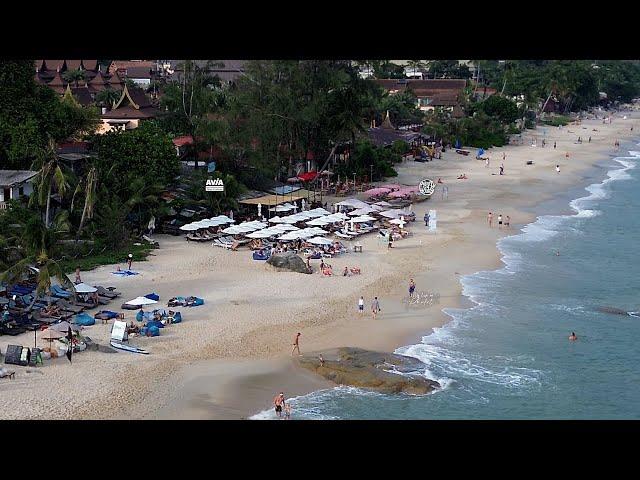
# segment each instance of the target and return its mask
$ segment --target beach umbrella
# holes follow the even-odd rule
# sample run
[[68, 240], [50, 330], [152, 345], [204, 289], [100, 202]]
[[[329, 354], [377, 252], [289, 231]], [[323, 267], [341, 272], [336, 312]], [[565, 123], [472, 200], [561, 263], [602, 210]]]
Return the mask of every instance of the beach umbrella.
[[283, 219], [282, 218], [278, 216], [275, 216], [271, 218], [270, 217], [269, 222], [274, 223], [282, 223], [283, 221]]
[[317, 245], [331, 245], [333, 242], [331, 240], [321, 237], [315, 237], [308, 240], [307, 241], [312, 244]]
[[363, 215], [351, 219], [351, 222], [354, 223], [360, 223], [372, 221], [376, 220], [375, 218], [368, 215]]
[[285, 232], [288, 231], [295, 231], [299, 230], [299, 227], [293, 226], [295, 225], [285, 224], [280, 224], [272, 228]]
[[235, 226], [228, 227], [222, 230], [223, 233], [230, 234], [234, 235], [235, 234], [241, 233], [237, 226], [233, 225]]
[[189, 223], [180, 227], [180, 230], [185, 231], [194, 231], [198, 229], [199, 227], [193, 223]]
[[386, 188], [378, 187], [377, 188], [373, 188], [366, 191], [363, 193], [369, 197], [380, 195], [382, 195], [390, 192], [390, 189]]
[[269, 229], [265, 229], [263, 230], [257, 231], [246, 235], [247, 238], [255, 238], [253, 239], [262, 238], [267, 238], [270, 236], [274, 235], [274, 232], [266, 231]]
[[278, 240], [287, 241], [298, 240], [296, 239], [301, 238], [298, 235], [299, 232], [289, 232], [279, 237]]
[[77, 294], [78, 293], [84, 294], [87, 293], [93, 293], [97, 291], [97, 289], [85, 283], [81, 283], [73, 286]]
[[400, 219], [394, 219], [389, 222], [389, 223], [399, 225], [402, 227], [403, 227], [406, 222], [404, 220]]
[[310, 226], [322, 226], [332, 222], [326, 220], [326, 216], [325, 218], [318, 218], [309, 221], [305, 223]]
[[65, 321], [61, 321], [63, 322], [57, 323], [49, 327], [49, 329], [62, 333], [66, 334], [69, 328], [73, 328], [74, 330], [78, 330], [78, 326], [72, 326], [69, 322]]
[[137, 306], [142, 306], [155, 304], [158, 302], [142, 296], [140, 296], [125, 303], [128, 305]]
[[393, 205], [385, 201], [379, 201], [373, 204], [377, 206], [387, 207], [391, 207]]

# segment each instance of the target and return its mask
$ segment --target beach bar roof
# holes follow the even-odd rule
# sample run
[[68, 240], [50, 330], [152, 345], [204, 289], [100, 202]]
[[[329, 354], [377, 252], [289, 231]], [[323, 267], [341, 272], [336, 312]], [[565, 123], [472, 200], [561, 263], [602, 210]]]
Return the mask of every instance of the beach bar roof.
[[274, 206], [296, 201], [308, 198], [309, 191], [305, 190], [299, 190], [292, 194], [288, 194], [284, 196], [280, 195], [266, 195], [259, 197], [253, 198], [249, 198], [244, 200], [240, 200], [240, 203], [247, 205], [256, 205], [261, 204], [264, 206]]

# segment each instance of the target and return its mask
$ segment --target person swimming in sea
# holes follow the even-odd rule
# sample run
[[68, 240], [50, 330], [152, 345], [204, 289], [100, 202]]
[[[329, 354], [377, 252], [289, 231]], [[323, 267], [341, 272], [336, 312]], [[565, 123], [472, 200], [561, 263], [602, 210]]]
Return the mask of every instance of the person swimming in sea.
[[573, 341], [577, 340], [577, 336], [576, 336], [575, 332], [572, 332], [570, 336], [569, 335], [569, 340], [572, 341]]

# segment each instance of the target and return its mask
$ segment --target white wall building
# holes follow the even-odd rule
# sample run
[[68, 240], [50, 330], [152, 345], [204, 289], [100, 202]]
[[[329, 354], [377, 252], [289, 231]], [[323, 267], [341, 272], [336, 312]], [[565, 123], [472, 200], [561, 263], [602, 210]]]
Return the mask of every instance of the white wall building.
[[32, 183], [34, 178], [39, 172], [27, 170], [0, 170], [0, 209], [5, 209], [7, 200], [17, 199], [23, 196], [29, 196], [33, 191], [33, 187]]

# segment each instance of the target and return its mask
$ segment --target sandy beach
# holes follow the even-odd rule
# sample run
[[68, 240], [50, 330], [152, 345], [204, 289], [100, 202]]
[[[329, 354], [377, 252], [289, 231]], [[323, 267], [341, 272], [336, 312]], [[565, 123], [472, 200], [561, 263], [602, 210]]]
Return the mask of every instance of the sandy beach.
[[[640, 125], [638, 113], [616, 113], [612, 124], [602, 124], [602, 120], [586, 120], [563, 128], [541, 127], [523, 134], [524, 144], [489, 149], [490, 165], [475, 159], [476, 148], [466, 157], [449, 150], [438, 160], [426, 163], [408, 161], [397, 167], [400, 176], [388, 181], [415, 186], [422, 178], [442, 179], [448, 187], [448, 198], [442, 198], [440, 185], [430, 199], [412, 206], [417, 219], [407, 227], [414, 235], [395, 243], [392, 250], [371, 234], [358, 238], [364, 252], [346, 254], [330, 260], [335, 273], [347, 266], [360, 266], [362, 275], [324, 277], [318, 273], [319, 261], [312, 261], [314, 275], [278, 272], [262, 262], [253, 261], [248, 250], [232, 252], [204, 243], [186, 242], [183, 237], [155, 235], [161, 247], [145, 262], [132, 265], [140, 275], [122, 278], [112, 274], [116, 266], [103, 266], [81, 276], [87, 284], [115, 287], [124, 294], [107, 308], [119, 311], [120, 302], [155, 291], [161, 296], [160, 306], [175, 295], [194, 295], [205, 299], [205, 306], [180, 309], [184, 322], [164, 328], [159, 338], [132, 338], [130, 342], [151, 351], [149, 356], [88, 351], [74, 355], [72, 365], [64, 358], [46, 362], [44, 368], [9, 367], [16, 372], [16, 380], [0, 380], [0, 419], [241, 419], [268, 408], [275, 393], [283, 390], [289, 397], [328, 387], [332, 384], [296, 366], [290, 354], [294, 333], [301, 332], [302, 353], [349, 346], [389, 352], [402, 345], [413, 343], [448, 320], [442, 308], [466, 306], [458, 278], [477, 271], [498, 268], [501, 264], [496, 242], [502, 236], [517, 233], [520, 227], [536, 219], [530, 209], [584, 182], [585, 175], [596, 163], [614, 154], [613, 143], [632, 137]], [[403, 301], [410, 277], [415, 280], [418, 292], [438, 293], [440, 302], [430, 307], [407, 306]], [[97, 323], [82, 332], [98, 342], [107, 345], [111, 326]], [[16, 337], [0, 336], [0, 347], [4, 353], [8, 344], [34, 346], [33, 332]], [[425, 210], [437, 209], [437, 234], [428, 232], [422, 220]], [[382, 312], [375, 321], [368, 308], [374, 295], [379, 296]], [[511, 227], [498, 229], [497, 215], [511, 217]], [[357, 314], [357, 298], [365, 297], [365, 315]], [[487, 212], [493, 212], [493, 228], [488, 228]], [[127, 321], [133, 320], [136, 312], [125, 311]], [[502, 162], [506, 174], [497, 175]], [[468, 180], [455, 179], [464, 172]]]

